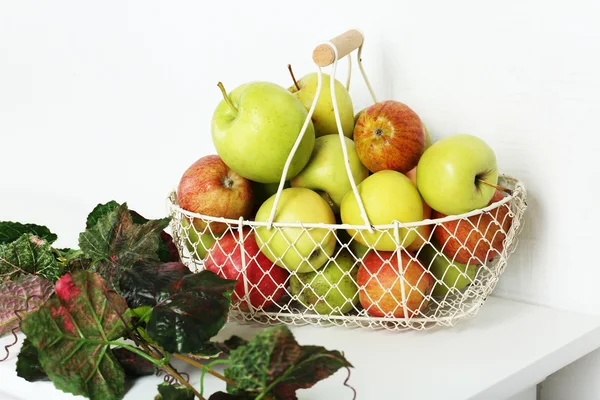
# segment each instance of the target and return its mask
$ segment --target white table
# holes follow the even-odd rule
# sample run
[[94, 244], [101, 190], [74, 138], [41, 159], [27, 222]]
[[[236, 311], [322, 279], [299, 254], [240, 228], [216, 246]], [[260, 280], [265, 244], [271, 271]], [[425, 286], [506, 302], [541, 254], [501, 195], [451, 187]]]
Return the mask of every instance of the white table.
[[[535, 398], [535, 388], [545, 377], [600, 346], [600, 317], [584, 315], [490, 297], [477, 316], [458, 323], [457, 327], [420, 332], [391, 332], [360, 329], [322, 328], [308, 326], [291, 328], [300, 344], [315, 344], [342, 351], [355, 367], [349, 383], [358, 391], [358, 399], [397, 398], [404, 400], [437, 399], [486, 399], [531, 400]], [[30, 383], [16, 376], [15, 370], [16, 352], [8, 360], [0, 364], [0, 400], [27, 400], [31, 399], [62, 400], [81, 398], [58, 391], [48, 382]], [[347, 371], [342, 370], [311, 388], [298, 391], [299, 399], [352, 399], [352, 392], [342, 385]], [[157, 392], [156, 385], [162, 378], [152, 376], [139, 379], [129, 390], [125, 399], [152, 399]], [[248, 338], [260, 327], [241, 326], [230, 322], [222, 332], [223, 338], [235, 334]], [[224, 388], [224, 384], [207, 374], [205, 395]], [[0, 340], [0, 350], [4, 356], [3, 347], [13, 339], [9, 336]], [[195, 386], [199, 382], [197, 374], [192, 376], [191, 381]]]

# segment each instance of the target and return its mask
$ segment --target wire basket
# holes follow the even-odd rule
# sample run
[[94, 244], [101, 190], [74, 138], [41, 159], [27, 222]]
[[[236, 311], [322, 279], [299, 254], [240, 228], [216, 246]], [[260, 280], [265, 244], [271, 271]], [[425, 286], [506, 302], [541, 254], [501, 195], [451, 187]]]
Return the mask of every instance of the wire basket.
[[[526, 189], [522, 182], [513, 177], [500, 175], [497, 183], [507, 191], [497, 191], [487, 207], [458, 215], [450, 215], [408, 223], [396, 221], [383, 225], [371, 224], [352, 174], [334, 89], [335, 73], [338, 60], [358, 48], [357, 63], [374, 102], [377, 102], [361, 63], [363, 37], [361, 31], [351, 30], [317, 47], [313, 54], [318, 74], [317, 95], [321, 92], [323, 66], [332, 65], [330, 88], [339, 136], [346, 163], [346, 169], [364, 224], [277, 222], [277, 212], [284, 190], [288, 168], [310, 120], [318, 99], [316, 95], [301, 131], [287, 159], [276, 194], [272, 196], [272, 206], [269, 218], [265, 222], [242, 218], [230, 219], [194, 213], [179, 206], [175, 189], [167, 197], [173, 237], [183, 262], [194, 271], [208, 269], [238, 282], [234, 290], [229, 318], [242, 323], [335, 325], [395, 330], [413, 329], [420, 330], [440, 326], [452, 326], [462, 318], [475, 315], [494, 289], [517, 245], [526, 206]], [[352, 61], [345, 87], [349, 87]]]

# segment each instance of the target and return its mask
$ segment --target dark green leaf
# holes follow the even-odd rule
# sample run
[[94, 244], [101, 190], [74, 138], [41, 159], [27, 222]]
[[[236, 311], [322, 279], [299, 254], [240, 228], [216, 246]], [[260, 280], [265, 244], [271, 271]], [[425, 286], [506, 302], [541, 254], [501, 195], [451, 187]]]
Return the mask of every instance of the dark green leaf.
[[45, 380], [48, 378], [39, 361], [37, 349], [32, 344], [28, 338], [25, 339], [19, 352], [16, 365], [16, 371], [18, 376], [23, 378], [29, 382], [33, 382], [41, 380]]
[[0, 221], [0, 244], [3, 244], [13, 242], [26, 233], [32, 234], [42, 239], [46, 240], [50, 244], [57, 240], [57, 235], [51, 232], [47, 227], [34, 224], [23, 224], [18, 222], [6, 221]]
[[244, 346], [248, 344], [248, 341], [236, 335], [233, 335], [228, 339], [221, 343], [218, 343], [217, 346], [223, 351], [229, 354], [231, 351], [236, 349], [241, 346]]
[[138, 261], [132, 268], [124, 273], [120, 282], [120, 289], [130, 308], [137, 308], [144, 305], [154, 307], [157, 302], [156, 298], [159, 292], [178, 281], [186, 275], [190, 275], [192, 273], [186, 265], [176, 262], [164, 263], [157, 261]]
[[192, 390], [183, 385], [172, 385], [168, 383], [164, 382], [160, 384], [159, 383], [158, 388], [159, 394], [155, 398], [155, 400], [194, 400], [194, 394]]
[[201, 361], [209, 359], [218, 357], [224, 351], [219, 348], [217, 343], [213, 342], [206, 342], [201, 349], [196, 350], [196, 352], [187, 354], [188, 357]]
[[116, 209], [120, 204], [113, 200], [107, 203], [103, 204], [98, 204], [88, 215], [86, 223], [86, 229], [90, 229], [96, 225], [98, 221], [101, 217], [110, 213]]
[[223, 279], [211, 271], [204, 270], [197, 273], [187, 275], [157, 293], [155, 297], [156, 303], [146, 327], [148, 335], [168, 352], [179, 353], [195, 353], [202, 352], [209, 340], [220, 331], [226, 321], [231, 303], [231, 294], [237, 281]]
[[133, 378], [142, 376], [151, 375], [156, 371], [155, 365], [143, 357], [125, 348], [120, 347], [112, 350], [112, 352], [120, 364], [122, 366], [127, 377]]
[[54, 256], [52, 248], [48, 242], [30, 233], [22, 234], [17, 240], [10, 243], [0, 245], [0, 281], [5, 280], [14, 280], [25, 273], [39, 275], [49, 280], [54, 281], [58, 278], [60, 267]]
[[91, 228], [81, 233], [79, 237], [79, 246], [86, 256], [94, 260], [93, 270], [101, 275], [107, 282], [109, 288], [118, 290], [120, 277], [124, 271], [130, 268], [136, 262], [143, 259], [157, 259], [157, 253], [160, 237], [160, 232], [168, 225], [169, 219], [152, 220], [142, 225], [134, 225], [126, 203], [119, 206], [112, 211], [99, 217], [95, 225]]
[[288, 327], [283, 325], [270, 328], [258, 333], [248, 344], [231, 351], [230, 356], [230, 363], [225, 370], [225, 376], [234, 380], [237, 387], [227, 385], [228, 392], [234, 394], [241, 394], [248, 393], [256, 396], [264, 392], [273, 397], [280, 400], [296, 399], [296, 390], [309, 388], [319, 381], [328, 377], [341, 368], [352, 366], [340, 352], [327, 350], [319, 346], [301, 346], [297, 343]]
[[129, 324], [130, 318], [125, 299], [114, 292], [105, 292], [105, 283], [99, 275], [88, 271], [78, 271], [62, 276], [56, 283], [55, 292], [44, 305], [21, 322], [21, 329], [36, 347], [41, 365], [56, 388], [75, 395], [82, 395], [92, 399], [107, 400], [118, 399], [123, 397], [125, 373], [109, 347], [126, 332], [126, 328], [119, 315]]
[[220, 391], [214, 393], [210, 396], [208, 400], [249, 400], [253, 399], [253, 397], [249, 395], [245, 394], [239, 394], [235, 395]]
[[[177, 262], [181, 261], [178, 250], [174, 243], [172, 236], [164, 230], [160, 232], [160, 239], [158, 251], [158, 256], [160, 261], [167, 262]], [[150, 221], [133, 210], [130, 211], [134, 224], [143, 224]]]
[[39, 276], [26, 274], [21, 276], [15, 281], [8, 281], [0, 284], [0, 338], [19, 326], [19, 315], [22, 319], [28, 314], [38, 309], [50, 296], [54, 290], [54, 285], [49, 281]]

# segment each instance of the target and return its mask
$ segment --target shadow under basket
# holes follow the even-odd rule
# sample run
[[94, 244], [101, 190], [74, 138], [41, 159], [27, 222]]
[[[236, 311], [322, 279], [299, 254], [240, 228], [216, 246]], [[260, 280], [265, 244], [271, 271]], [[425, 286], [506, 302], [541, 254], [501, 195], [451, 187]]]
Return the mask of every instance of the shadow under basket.
[[[486, 207], [463, 214], [405, 224], [397, 222], [389, 225], [372, 226], [372, 233], [364, 226], [286, 223], [267, 223], [244, 219], [234, 220], [197, 214], [182, 209], [178, 205], [175, 190], [167, 197], [173, 237], [183, 262], [194, 272], [208, 269], [227, 278], [239, 280], [233, 294], [229, 319], [242, 323], [278, 324], [359, 327], [394, 330], [414, 329], [421, 330], [441, 326], [453, 326], [459, 320], [476, 314], [494, 289], [517, 245], [526, 206], [526, 190], [522, 182], [512, 177], [500, 176], [498, 183], [512, 191]], [[384, 251], [376, 250], [385, 241], [394, 245], [394, 249]], [[315, 271], [303, 272], [310, 267], [313, 259], [321, 266]], [[291, 268], [282, 268], [278, 266], [290, 264]]]

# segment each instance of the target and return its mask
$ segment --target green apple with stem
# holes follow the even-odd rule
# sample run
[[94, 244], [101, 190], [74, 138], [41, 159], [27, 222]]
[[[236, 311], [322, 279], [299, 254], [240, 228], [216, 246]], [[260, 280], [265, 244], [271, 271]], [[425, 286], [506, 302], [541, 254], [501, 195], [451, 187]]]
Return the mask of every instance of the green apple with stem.
[[[211, 129], [213, 143], [218, 154], [229, 167], [240, 175], [252, 181], [263, 183], [272, 183], [279, 182], [288, 158], [308, 115], [307, 110], [299, 100], [286, 89], [274, 83], [258, 81], [241, 84], [228, 94], [220, 81], [218, 85], [224, 97], [213, 113]], [[309, 119], [306, 131], [297, 148], [285, 178], [290, 179], [302, 170], [310, 158], [314, 145], [315, 137], [314, 126]]]
[[290, 277], [290, 292], [305, 306], [312, 309], [319, 314], [337, 315], [344, 314], [352, 310], [359, 303], [358, 288], [356, 282], [359, 263], [357, 263], [347, 249], [341, 249], [334, 259], [328, 261], [325, 266], [317, 271], [306, 273], [299, 273]]
[[473, 282], [477, 271], [477, 265], [473, 264], [463, 264], [451, 260], [440, 250], [439, 245], [435, 244], [427, 244], [420, 249], [418, 256], [424, 266], [432, 275], [436, 281], [432, 292], [433, 296], [445, 296], [451, 289], [461, 290]]
[[[298, 272], [311, 272], [323, 267], [335, 250], [336, 238], [332, 231], [327, 228], [313, 228], [265, 226], [258, 226], [255, 230], [256, 239], [260, 249], [272, 262], [285, 269]], [[336, 219], [332, 210], [325, 200], [315, 191], [305, 188], [290, 187], [282, 191], [276, 210], [273, 222], [278, 223], [312, 223], [335, 224]], [[255, 221], [260, 222], [265, 222], [269, 220], [276, 196], [273, 195], [263, 203], [256, 214]]]
[[[382, 170], [373, 174], [356, 186], [371, 225], [384, 225], [393, 224], [395, 220], [404, 223], [421, 221], [423, 217], [423, 204], [422, 199], [416, 187], [406, 175], [393, 170]], [[416, 230], [403, 227], [398, 227], [398, 239], [400, 243], [396, 243], [395, 228], [388, 228], [374, 229], [372, 233], [365, 229], [348, 229], [348, 233], [357, 241], [366, 246], [377, 250], [390, 251], [396, 250], [398, 245], [405, 247], [409, 246], [417, 236]], [[365, 222], [362, 217], [358, 203], [353, 191], [349, 191], [343, 198], [340, 209], [341, 220], [344, 224], [364, 226]]]
[[[319, 137], [315, 140], [315, 144], [312, 155], [304, 169], [291, 180], [291, 187], [305, 187], [310, 189], [323, 191], [327, 193], [335, 205], [339, 207], [343, 198], [347, 192], [353, 190], [347, 173], [345, 159], [339, 135], [332, 134]], [[363, 165], [358, 157], [354, 143], [350, 138], [344, 137], [346, 147], [352, 176], [357, 185], [369, 176], [369, 170]]]
[[[322, 82], [320, 94], [312, 116], [316, 137], [333, 134], [339, 135], [335, 116], [330, 87], [330, 82], [331, 78], [328, 74], [322, 73]], [[354, 125], [354, 112], [352, 100], [346, 88], [336, 79], [334, 83], [335, 92], [342, 128], [344, 135], [351, 138], [353, 133]], [[305, 75], [300, 80], [296, 81], [290, 65], [287, 65], [294, 83], [287, 89], [297, 97], [308, 111], [311, 107], [316, 94], [318, 82], [318, 75], [316, 72]]]
[[497, 188], [498, 172], [497, 162], [495, 154], [491, 147], [480, 138], [467, 134], [454, 134], [436, 141], [422, 155], [417, 166], [416, 175], [417, 187], [424, 201], [433, 209], [447, 215], [455, 215], [464, 213], [487, 206]]

